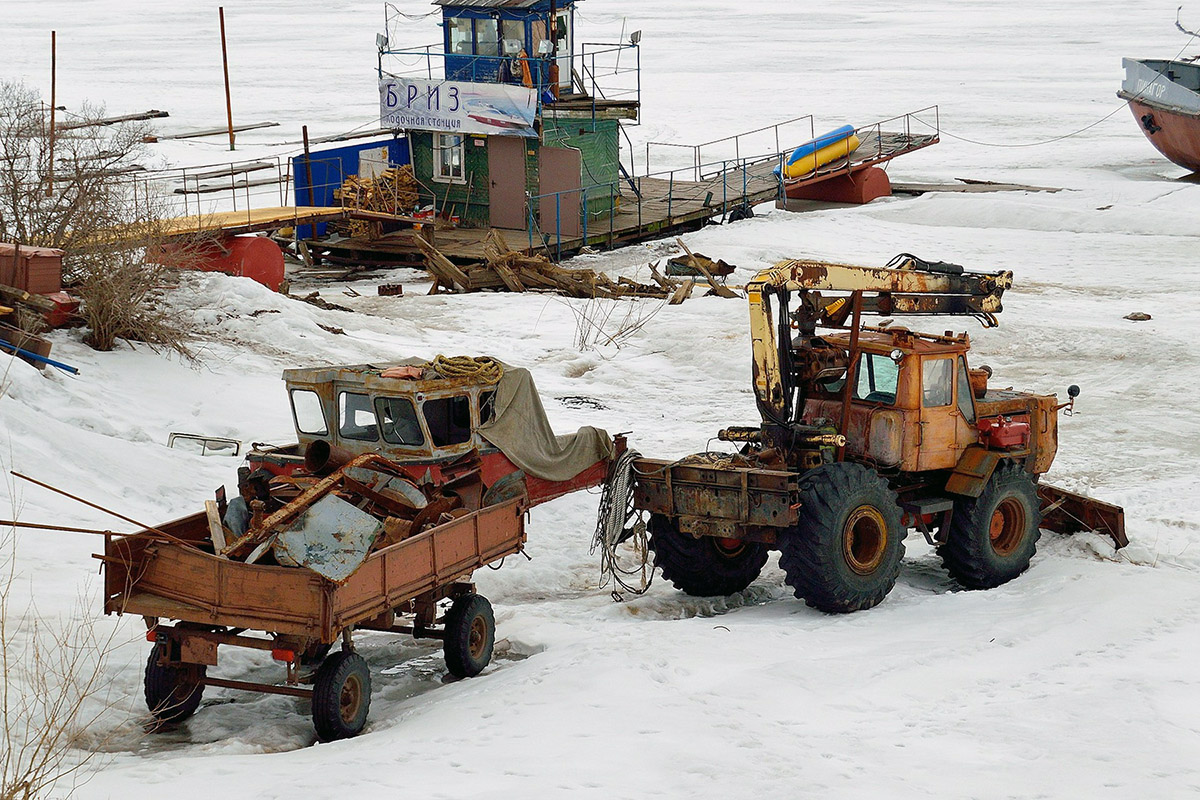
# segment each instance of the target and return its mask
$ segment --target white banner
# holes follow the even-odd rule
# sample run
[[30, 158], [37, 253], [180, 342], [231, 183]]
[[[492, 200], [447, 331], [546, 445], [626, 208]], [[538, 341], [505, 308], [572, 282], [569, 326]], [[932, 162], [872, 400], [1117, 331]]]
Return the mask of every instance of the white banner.
[[537, 112], [537, 95], [534, 89], [504, 84], [440, 81], [390, 77], [379, 82], [381, 118], [381, 127], [398, 129], [493, 135], [536, 136], [533, 125]]

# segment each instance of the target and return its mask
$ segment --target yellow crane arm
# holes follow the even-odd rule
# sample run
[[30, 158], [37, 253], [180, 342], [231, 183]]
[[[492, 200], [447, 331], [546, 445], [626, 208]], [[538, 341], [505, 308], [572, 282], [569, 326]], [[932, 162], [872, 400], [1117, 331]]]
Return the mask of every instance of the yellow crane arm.
[[[1001, 296], [1012, 284], [1012, 272], [970, 273], [955, 265], [926, 262], [906, 254], [892, 261], [898, 266], [878, 268], [799, 260], [785, 260], [756, 275], [747, 286], [754, 365], [754, 389], [760, 410], [766, 418], [782, 421], [789, 415], [792, 391], [782, 365], [791, 352], [791, 322], [788, 303], [793, 292], [802, 296], [795, 318], [801, 334], [811, 336], [828, 307], [820, 302], [819, 292], [863, 293], [863, 311], [888, 315], [920, 314], [970, 316], [980, 318], [988, 325], [994, 324], [993, 315], [1002, 311]], [[772, 308], [771, 299], [778, 300], [777, 308]]]

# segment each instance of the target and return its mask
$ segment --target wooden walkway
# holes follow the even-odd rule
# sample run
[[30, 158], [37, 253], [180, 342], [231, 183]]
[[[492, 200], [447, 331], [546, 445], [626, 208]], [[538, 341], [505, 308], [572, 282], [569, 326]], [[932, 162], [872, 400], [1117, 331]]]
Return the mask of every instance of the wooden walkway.
[[[575, 254], [585, 247], [605, 249], [698, 229], [715, 217], [726, 215], [733, 209], [776, 200], [781, 197], [781, 183], [774, 171], [780, 161], [777, 155], [690, 180], [655, 177], [634, 178], [637, 194], [628, 183], [623, 183], [618, 213], [568, 233], [549, 230], [500, 229], [511, 248], [527, 253], [543, 252], [555, 259]], [[334, 241], [310, 241], [309, 248], [315, 258], [349, 266], [383, 266], [424, 263], [424, 258], [414, 242], [412, 231], [402, 231], [374, 239], [351, 238]], [[786, 181], [786, 188], [814, 184], [872, 166], [939, 142], [939, 136], [886, 132], [875, 129], [862, 134], [860, 146], [847, 158], [822, 167], [808, 175]], [[484, 261], [483, 245], [488, 229], [448, 229], [434, 232], [434, 243], [439, 251], [459, 264]], [[697, 177], [692, 170], [680, 170], [693, 178]]]

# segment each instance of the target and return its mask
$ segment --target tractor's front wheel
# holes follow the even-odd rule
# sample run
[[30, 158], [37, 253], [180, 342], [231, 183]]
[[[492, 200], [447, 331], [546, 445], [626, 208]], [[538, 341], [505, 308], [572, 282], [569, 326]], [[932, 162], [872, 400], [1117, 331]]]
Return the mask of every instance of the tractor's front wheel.
[[796, 596], [814, 608], [831, 613], [844, 613], [870, 608], [880, 603], [895, 585], [904, 551], [903, 538], [905, 533], [896, 494], [882, 477], [863, 465], [845, 462], [818, 466], [799, 480], [800, 500], [799, 519], [796, 527], [785, 530], [780, 537], [780, 564]]
[[768, 548], [765, 544], [737, 539], [724, 539], [708, 536], [698, 538], [682, 533], [670, 518], [659, 514], [653, 514], [649, 522], [650, 539], [648, 544], [654, 552], [654, 565], [662, 570], [663, 577], [681, 591], [694, 596], [727, 596], [744, 590], [758, 577], [768, 557]]
[[970, 589], [994, 588], [1013, 579], [1028, 569], [1040, 534], [1040, 505], [1033, 477], [1016, 463], [1010, 461], [998, 465], [979, 498], [956, 501], [946, 544], [939, 546], [938, 552], [951, 576], [961, 585]]

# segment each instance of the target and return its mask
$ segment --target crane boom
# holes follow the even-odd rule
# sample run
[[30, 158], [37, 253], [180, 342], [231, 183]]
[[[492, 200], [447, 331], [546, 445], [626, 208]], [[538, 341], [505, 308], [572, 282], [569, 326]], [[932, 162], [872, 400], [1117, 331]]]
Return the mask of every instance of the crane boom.
[[[797, 360], [801, 361], [818, 324], [842, 328], [853, 307], [853, 297], [858, 295], [864, 312], [887, 315], [947, 315], [976, 317], [987, 327], [996, 325], [994, 315], [1002, 311], [1001, 296], [1012, 284], [1012, 271], [987, 273], [967, 272], [961, 266], [939, 262], [928, 262], [904, 253], [893, 260], [888, 267], [879, 268], [790, 259], [757, 274], [747, 286], [754, 365], [754, 385], [757, 403], [764, 419], [787, 425], [792, 410]], [[789, 314], [791, 294], [799, 295], [798, 309]], [[798, 348], [792, 341], [793, 322], [799, 331]], [[838, 292], [843, 294], [833, 298], [822, 296], [821, 292]], [[778, 319], [770, 301], [778, 301]]]

